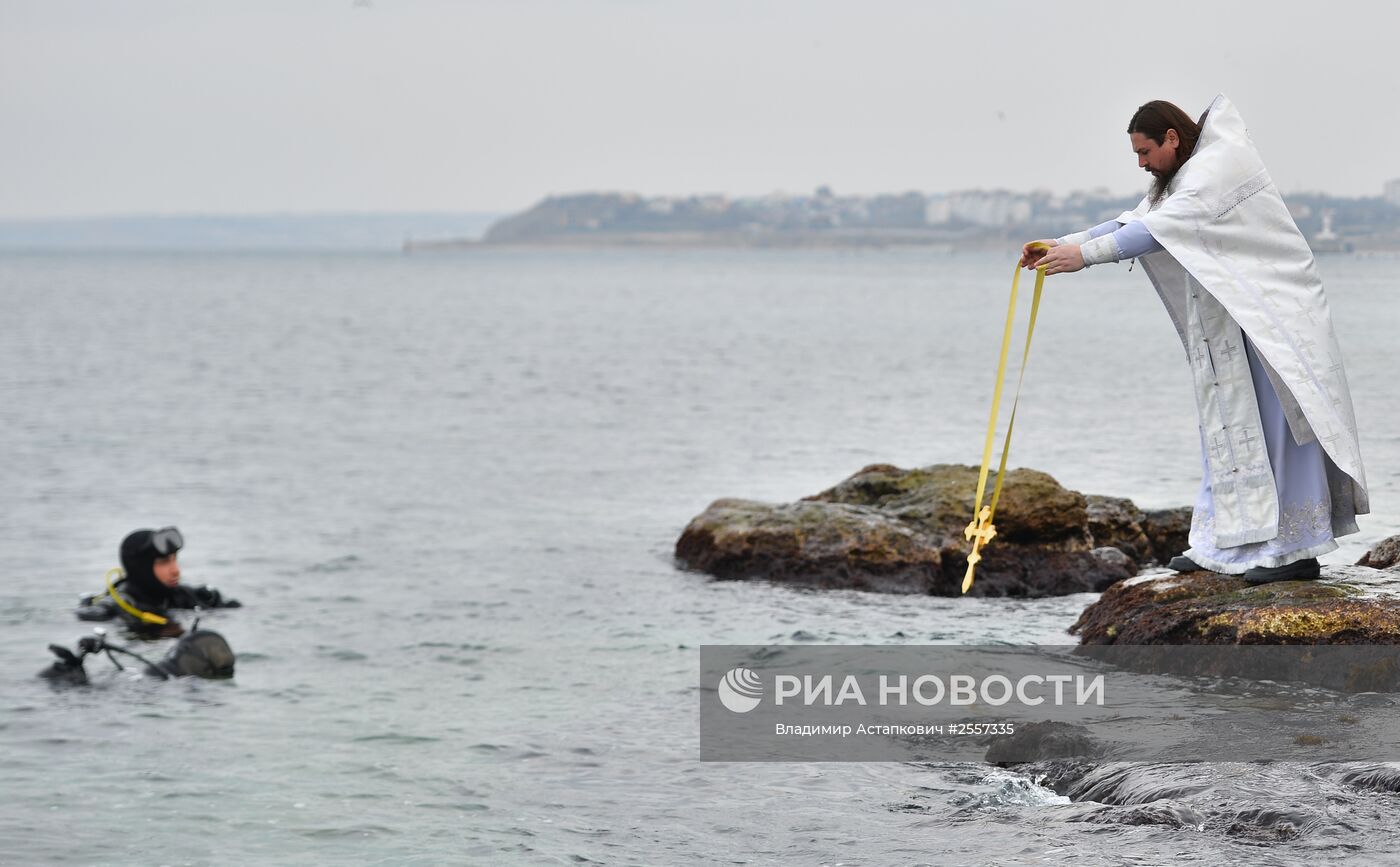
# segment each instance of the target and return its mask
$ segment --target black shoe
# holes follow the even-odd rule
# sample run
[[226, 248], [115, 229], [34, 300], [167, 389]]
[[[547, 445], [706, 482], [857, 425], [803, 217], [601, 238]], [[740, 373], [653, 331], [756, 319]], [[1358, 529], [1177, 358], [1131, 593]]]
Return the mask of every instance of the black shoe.
[[1246, 571], [1243, 577], [1250, 585], [1257, 585], [1283, 581], [1306, 580], [1314, 580], [1320, 578], [1320, 566], [1317, 558], [1311, 558], [1278, 567], [1254, 567]]
[[1183, 555], [1179, 555], [1174, 557], [1167, 563], [1167, 568], [1179, 572], [1202, 571], [1209, 571]]

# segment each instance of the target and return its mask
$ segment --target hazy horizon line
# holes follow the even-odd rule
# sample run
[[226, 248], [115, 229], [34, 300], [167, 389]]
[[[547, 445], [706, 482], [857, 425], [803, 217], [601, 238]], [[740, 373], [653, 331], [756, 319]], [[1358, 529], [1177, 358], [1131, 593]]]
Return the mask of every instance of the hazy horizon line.
[[498, 216], [514, 212], [497, 209], [460, 209], [344, 210], [329, 209], [304, 211], [288, 210], [228, 211], [130, 211], [42, 216], [0, 216], [0, 224], [27, 223], [45, 223], [144, 219], [157, 220], [206, 219], [280, 219], [403, 217], [417, 217]]
[[[549, 199], [588, 195], [635, 195], [647, 199], [721, 196], [730, 200], [759, 199], [776, 195], [795, 197], [816, 195], [816, 191], [830, 185], [818, 184], [808, 192], [770, 191], [766, 193], [731, 193], [714, 190], [698, 190], [686, 193], [643, 193], [621, 188], [584, 188], [563, 192], [547, 192], [527, 205], [513, 208], [467, 207], [461, 208], [375, 208], [341, 209], [335, 208], [243, 210], [195, 210], [161, 211], [133, 210], [75, 213], [55, 215], [0, 215], [0, 224], [77, 222], [107, 220], [254, 219], [296, 219], [329, 218], [501, 216], [523, 212]], [[914, 193], [931, 196], [973, 193], [1007, 193], [1017, 195], [1047, 194], [1054, 197], [1092, 196], [1098, 198], [1129, 198], [1146, 195], [1147, 189], [1126, 192], [1100, 187], [1073, 190], [1061, 193], [1041, 188], [1025, 190], [1008, 187], [976, 187], [931, 191], [909, 188], [865, 193], [843, 193], [832, 190], [832, 196], [866, 198]], [[1290, 196], [1319, 196], [1341, 199], [1384, 199], [1385, 195], [1383, 188], [1370, 195], [1341, 195], [1312, 187], [1280, 193], [1286, 199]]]

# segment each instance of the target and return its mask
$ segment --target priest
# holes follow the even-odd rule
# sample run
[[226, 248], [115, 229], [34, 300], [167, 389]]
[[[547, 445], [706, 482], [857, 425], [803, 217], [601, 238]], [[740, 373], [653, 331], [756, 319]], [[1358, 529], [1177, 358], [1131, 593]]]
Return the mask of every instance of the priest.
[[1254, 584], [1319, 577], [1318, 557], [1337, 548], [1337, 537], [1357, 532], [1356, 515], [1370, 512], [1355, 417], [1340, 350], [1314, 258], [1269, 176], [1233, 103], [1219, 94], [1198, 121], [1167, 101], [1148, 102], [1134, 113], [1127, 130], [1140, 167], [1153, 176], [1151, 188], [1137, 208], [1085, 232], [1026, 245], [1020, 262], [1027, 268], [1044, 267], [1047, 274], [1068, 273], [1097, 264], [1137, 259], [1162, 299], [1182, 341], [1193, 374], [1200, 425], [1203, 477], [1194, 510], [1188, 549], [1167, 564], [1176, 571], [1205, 570], [1240, 576]]

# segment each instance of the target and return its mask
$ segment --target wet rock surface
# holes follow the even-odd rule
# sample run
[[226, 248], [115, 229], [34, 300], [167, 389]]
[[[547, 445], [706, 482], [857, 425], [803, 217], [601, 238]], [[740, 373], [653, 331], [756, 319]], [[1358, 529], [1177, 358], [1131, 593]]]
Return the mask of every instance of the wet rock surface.
[[1320, 580], [1288, 581], [1252, 586], [1241, 577], [1204, 572], [1145, 574], [1109, 587], [1098, 601], [1086, 608], [1070, 631], [1084, 644], [1170, 645], [1199, 644], [1400, 644], [1400, 575], [1364, 566], [1324, 567]]
[[1210, 763], [1099, 763], [1070, 758], [1019, 765], [1015, 770], [1073, 802], [1066, 810], [1068, 820], [1115, 826], [1165, 826], [1261, 844], [1294, 840], [1325, 833], [1369, 786], [1363, 780], [1348, 780], [1345, 773], [1329, 765], [1308, 766], [1310, 775], [1330, 785], [1331, 799], [1321, 799], [1304, 789], [1295, 765], [1275, 764], [1222, 765]]
[[[729, 498], [716, 501], [688, 524], [674, 548], [678, 564], [725, 579], [766, 579], [823, 587], [959, 596], [970, 547], [963, 532], [973, 513], [979, 468], [962, 465], [937, 465], [911, 470], [880, 464], [869, 466], [827, 490], [794, 503], [776, 504]], [[1085, 495], [1065, 488], [1048, 474], [1030, 469], [1009, 470], [994, 520], [998, 535], [985, 550], [969, 595], [1035, 597], [1099, 591], [1138, 572], [1141, 567], [1181, 552], [1191, 509], [1144, 512], [1127, 499]], [[996, 474], [990, 474], [985, 501], [989, 501]]]
[[1112, 586], [1084, 610], [1069, 632], [1080, 637], [1080, 652], [1135, 671], [1213, 678], [1241, 678], [1254, 682], [1297, 682], [1348, 693], [1400, 691], [1400, 574], [1361, 566], [1325, 567], [1319, 580], [1281, 582], [1252, 586], [1239, 577], [1206, 572], [1144, 574]]
[[1027, 761], [1027, 756], [1033, 756], [1035, 760], [1086, 758], [1097, 757], [1103, 753], [1103, 746], [1093, 738], [1091, 731], [1083, 726], [1053, 721], [1042, 721], [1019, 726], [1015, 734], [993, 740], [985, 756], [987, 762], [1006, 765]]

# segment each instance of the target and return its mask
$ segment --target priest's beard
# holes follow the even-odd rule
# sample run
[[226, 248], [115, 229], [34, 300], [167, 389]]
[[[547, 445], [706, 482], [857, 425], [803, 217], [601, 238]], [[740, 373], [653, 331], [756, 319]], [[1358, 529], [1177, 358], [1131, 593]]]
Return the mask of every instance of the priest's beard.
[[1156, 208], [1166, 196], [1168, 186], [1181, 167], [1179, 163], [1163, 173], [1153, 172], [1153, 180], [1149, 195], [1150, 207]]

